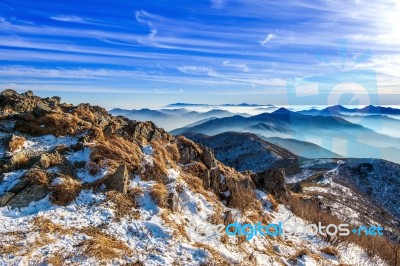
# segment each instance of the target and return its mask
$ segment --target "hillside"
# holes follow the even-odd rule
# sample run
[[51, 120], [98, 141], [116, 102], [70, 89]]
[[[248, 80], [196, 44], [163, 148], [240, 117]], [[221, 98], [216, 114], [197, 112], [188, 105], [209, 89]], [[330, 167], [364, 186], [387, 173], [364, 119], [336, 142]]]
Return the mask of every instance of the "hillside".
[[297, 156], [288, 151], [261, 139], [254, 134], [248, 133], [226, 132], [213, 136], [209, 136], [201, 134], [190, 133], [184, 135], [188, 138], [196, 142], [209, 147], [214, 151], [217, 159], [226, 165], [234, 168], [239, 171], [250, 170], [254, 172], [257, 172], [272, 168], [287, 167], [293, 164], [296, 164]]
[[[198, 125], [172, 130], [170, 133], [176, 135], [188, 133], [200, 133], [208, 135], [214, 135], [230, 131], [254, 133], [264, 138], [283, 138], [309, 142], [319, 145], [323, 148], [346, 157], [358, 158], [363, 157], [383, 159], [389, 160], [396, 163], [400, 163], [400, 139], [381, 134], [357, 124], [354, 124], [340, 117], [331, 116], [307, 115], [290, 111], [284, 108], [281, 108], [271, 113], [265, 113], [249, 117], [244, 117], [239, 115], [211, 120]], [[343, 145], [336, 145], [336, 143], [343, 143]]]
[[[308, 225], [316, 216], [334, 219], [323, 207], [315, 203], [315, 198], [292, 192], [286, 187], [284, 169], [267, 170], [256, 174], [241, 173], [216, 160], [213, 151], [182, 136], [175, 137], [150, 122], [136, 122], [120, 116], [111, 116], [103, 108], [86, 104], [73, 105], [61, 102], [60, 97], [40, 98], [29, 91], [22, 94], [6, 89], [0, 95], [0, 172], [0, 265], [101, 265], [331, 265], [367, 263], [371, 265], [388, 265], [394, 262], [394, 254], [389, 252], [389, 242], [385, 237], [348, 239], [335, 239], [318, 235], [311, 237], [305, 234], [288, 234], [277, 237], [250, 237], [248, 230], [239, 236], [219, 235], [208, 229], [237, 223], [279, 223]], [[368, 243], [379, 244], [380, 250], [371, 248]], [[309, 207], [309, 212], [304, 216], [304, 207]]]

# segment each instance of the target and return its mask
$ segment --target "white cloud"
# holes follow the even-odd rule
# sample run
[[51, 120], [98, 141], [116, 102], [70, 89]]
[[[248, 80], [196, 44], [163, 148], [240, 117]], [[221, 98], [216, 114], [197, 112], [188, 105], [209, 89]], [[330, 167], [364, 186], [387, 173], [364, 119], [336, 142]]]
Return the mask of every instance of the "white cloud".
[[277, 36], [271, 33], [269, 33], [265, 39], [261, 41], [258, 42], [263, 46], [267, 46], [265, 45], [272, 40], [272, 39], [276, 37]]
[[248, 68], [247, 64], [243, 63], [240, 64], [232, 63], [228, 60], [224, 61], [222, 63], [224, 66], [238, 68], [242, 70], [244, 72], [249, 72], [249, 66]]
[[50, 18], [57, 21], [68, 22], [83, 23], [87, 23], [86, 22], [83, 18], [77, 16], [71, 15], [60, 15], [58, 16], [53, 16]]
[[150, 29], [149, 38], [152, 39], [156, 36], [158, 31], [155, 27], [151, 21], [149, 21], [150, 14], [145, 11], [141, 10], [142, 11], [136, 11], [135, 16], [136, 19], [139, 23], [147, 25], [149, 28]]

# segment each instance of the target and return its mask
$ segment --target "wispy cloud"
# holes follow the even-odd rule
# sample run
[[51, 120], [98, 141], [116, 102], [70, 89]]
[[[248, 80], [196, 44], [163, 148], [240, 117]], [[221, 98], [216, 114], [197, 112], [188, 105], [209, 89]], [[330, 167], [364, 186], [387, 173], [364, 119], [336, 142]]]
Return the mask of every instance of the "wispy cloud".
[[150, 15], [146, 12], [142, 10], [140, 11], [136, 11], [135, 16], [136, 19], [139, 23], [147, 25], [150, 29], [149, 38], [152, 39], [155, 37], [158, 31], [157, 30], [151, 21], [147, 19], [149, 16]]
[[51, 19], [58, 21], [67, 22], [84, 23], [86, 23], [86, 21], [82, 18], [78, 16], [70, 15], [59, 15], [57, 16], [52, 16]]
[[211, 7], [215, 9], [222, 9], [220, 8], [224, 7], [226, 0], [211, 0]]
[[247, 64], [243, 63], [239, 64], [235, 63], [231, 63], [231, 61], [227, 60], [225, 61], [222, 62], [222, 63], [224, 66], [237, 68], [242, 70], [244, 72], [248, 72], [249, 70], [249, 66], [248, 68]]
[[266, 44], [272, 40], [272, 39], [276, 37], [274, 34], [270, 33], [269, 33], [265, 39], [261, 41], [258, 42], [262, 45], [260, 46], [266, 46]]

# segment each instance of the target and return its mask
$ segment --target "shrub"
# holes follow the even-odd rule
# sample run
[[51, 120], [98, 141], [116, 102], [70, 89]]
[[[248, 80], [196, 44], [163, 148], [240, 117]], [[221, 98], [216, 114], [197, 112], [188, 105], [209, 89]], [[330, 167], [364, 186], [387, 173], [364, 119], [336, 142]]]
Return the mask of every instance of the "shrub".
[[77, 180], [69, 176], [64, 175], [60, 175], [60, 182], [50, 187], [52, 191], [51, 196], [50, 198], [52, 203], [57, 205], [64, 206], [65, 206], [71, 203], [79, 194], [82, 188], [82, 184]]

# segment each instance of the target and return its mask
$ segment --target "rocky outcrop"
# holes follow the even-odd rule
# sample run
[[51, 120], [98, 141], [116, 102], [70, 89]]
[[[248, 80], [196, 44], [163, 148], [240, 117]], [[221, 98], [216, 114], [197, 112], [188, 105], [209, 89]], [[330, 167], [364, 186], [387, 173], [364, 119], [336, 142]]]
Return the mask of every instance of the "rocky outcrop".
[[46, 178], [46, 174], [44, 172], [38, 171], [36, 169], [32, 169], [28, 171], [21, 177], [19, 182], [10, 189], [4, 194], [0, 196], [0, 207], [6, 206], [10, 206], [12, 208], [19, 208], [28, 206], [32, 201], [37, 201], [44, 198], [50, 191], [48, 187], [43, 182], [43, 178]]
[[288, 200], [289, 198], [288, 190], [286, 186], [285, 179], [285, 171], [282, 167], [278, 169], [271, 169], [261, 172], [252, 175], [252, 179], [254, 183], [257, 188], [273, 195], [278, 201], [284, 202]]

